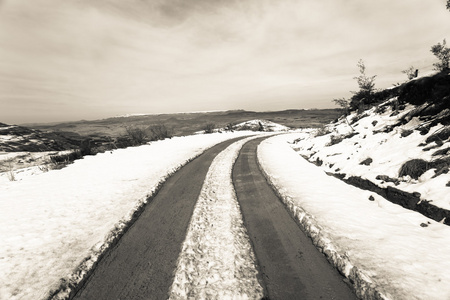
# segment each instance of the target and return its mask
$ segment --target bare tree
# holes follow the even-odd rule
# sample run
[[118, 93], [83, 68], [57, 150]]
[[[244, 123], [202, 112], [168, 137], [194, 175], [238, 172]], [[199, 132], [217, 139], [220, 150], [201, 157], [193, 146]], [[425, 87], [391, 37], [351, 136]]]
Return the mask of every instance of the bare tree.
[[337, 99], [333, 99], [333, 102], [342, 108], [344, 115], [343, 115], [346, 122], [350, 128], [354, 131], [354, 129], [349, 122], [347, 118], [350, 112], [349, 105], [350, 107], [350, 101], [344, 98], [335, 98]]

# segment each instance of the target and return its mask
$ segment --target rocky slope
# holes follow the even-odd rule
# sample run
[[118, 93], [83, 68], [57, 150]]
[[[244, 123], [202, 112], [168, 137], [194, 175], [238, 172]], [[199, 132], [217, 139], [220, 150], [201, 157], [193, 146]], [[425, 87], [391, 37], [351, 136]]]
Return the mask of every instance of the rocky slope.
[[395, 203], [409, 209], [415, 210], [435, 220], [450, 225], [450, 176], [449, 172], [450, 162], [450, 75], [442, 73], [433, 76], [420, 78], [406, 83], [394, 89], [378, 92], [379, 99], [364, 111], [355, 112], [311, 133], [303, 138], [294, 141], [292, 146], [305, 158], [321, 167], [329, 174], [340, 178], [349, 183], [375, 192]]

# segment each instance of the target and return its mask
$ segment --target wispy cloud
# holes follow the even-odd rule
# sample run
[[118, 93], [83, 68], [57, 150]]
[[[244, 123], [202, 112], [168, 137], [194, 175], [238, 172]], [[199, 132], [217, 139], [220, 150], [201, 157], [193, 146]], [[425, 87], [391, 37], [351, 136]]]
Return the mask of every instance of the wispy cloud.
[[160, 112], [246, 108], [255, 110], [312, 107], [331, 107], [331, 98], [348, 96], [348, 91], [356, 88], [352, 78], [357, 71], [355, 64], [359, 58], [365, 59], [369, 73], [378, 74], [377, 83], [386, 86], [402, 78], [401, 70], [414, 63], [418, 68], [430, 68], [434, 57], [428, 52], [431, 45], [445, 38], [450, 28], [450, 18], [441, 0], [362, 1], [356, 0], [330, 0], [308, 1], [280, 0], [215, 1], [207, 0], [190, 1], [176, 0], [76, 0], [68, 1], [44, 0], [2, 0], [0, 6], [0, 120], [11, 122], [46, 121], [106, 117], [117, 114], [144, 112]]

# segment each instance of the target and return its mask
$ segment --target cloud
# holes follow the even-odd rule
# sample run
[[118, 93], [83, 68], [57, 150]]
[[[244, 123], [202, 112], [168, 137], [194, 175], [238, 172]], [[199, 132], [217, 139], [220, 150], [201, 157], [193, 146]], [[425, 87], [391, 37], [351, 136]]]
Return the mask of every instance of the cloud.
[[421, 64], [420, 68], [431, 66], [433, 58], [429, 53], [429, 46], [443, 39], [450, 28], [447, 12], [439, 0], [422, 1], [414, 0], [388, 1], [330, 0], [308, 1], [286, 0], [248, 0], [244, 1], [206, 0], [189, 1], [179, 0], [73, 0], [69, 1], [43, 0], [2, 1], [0, 16], [0, 119], [4, 121], [23, 122], [22, 113], [25, 108], [38, 112], [33, 120], [37, 121], [108, 117], [115, 114], [146, 112], [159, 112], [245, 108], [261, 109], [303, 107], [330, 107], [332, 98], [348, 96], [345, 92], [357, 88], [352, 78], [357, 73], [356, 62], [363, 57], [370, 74], [378, 74], [377, 82], [387, 85], [403, 76], [400, 72], [411, 64]]

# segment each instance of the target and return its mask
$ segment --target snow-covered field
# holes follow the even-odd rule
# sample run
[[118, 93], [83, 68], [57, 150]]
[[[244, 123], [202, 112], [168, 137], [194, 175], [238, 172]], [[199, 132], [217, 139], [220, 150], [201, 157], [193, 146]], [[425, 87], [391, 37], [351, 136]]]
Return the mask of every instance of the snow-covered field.
[[[270, 182], [275, 186], [286, 205], [310, 235], [318, 248], [348, 277], [355, 282], [359, 295], [366, 299], [450, 299], [450, 227], [429, 219], [418, 213], [403, 208], [388, 201], [374, 193], [358, 189], [328, 175], [321, 169], [310, 163], [293, 150], [289, 143], [300, 138], [306, 138], [307, 133], [296, 133], [271, 138], [262, 142], [258, 150], [258, 159]], [[381, 157], [374, 151], [367, 153], [376, 158]], [[345, 167], [345, 158], [340, 167]]]
[[153, 142], [149, 145], [117, 150], [91, 156], [87, 156], [60, 170], [54, 170], [32, 176], [18, 175], [16, 181], [9, 181], [6, 175], [0, 176], [0, 241], [0, 299], [39, 299], [46, 298], [50, 290], [58, 289], [60, 278], [69, 278], [77, 266], [90, 254], [93, 260], [110, 238], [110, 233], [120, 230], [131, 218], [134, 211], [143, 204], [165, 178], [187, 162], [215, 144], [231, 138], [252, 134], [248, 132], [236, 132], [171, 138], [163, 141]]

